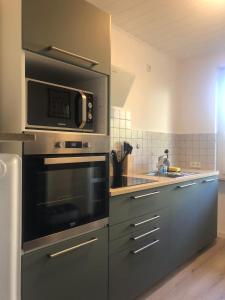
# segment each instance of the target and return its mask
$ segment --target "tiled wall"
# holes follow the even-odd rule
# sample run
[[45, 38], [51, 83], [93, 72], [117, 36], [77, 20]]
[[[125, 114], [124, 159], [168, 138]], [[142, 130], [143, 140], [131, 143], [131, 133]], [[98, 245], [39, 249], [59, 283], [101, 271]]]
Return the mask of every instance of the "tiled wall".
[[169, 149], [169, 157], [172, 165], [180, 166], [180, 167], [188, 169], [193, 168], [191, 162], [196, 162], [200, 163], [200, 167], [197, 168], [206, 169], [215, 169], [216, 147], [216, 135], [212, 134], [174, 134], [153, 132], [133, 129], [131, 115], [130, 113], [117, 108], [113, 107], [111, 111], [111, 149], [121, 151], [121, 146], [125, 140], [130, 143], [134, 148], [132, 153], [133, 159], [133, 173], [146, 173], [155, 169], [159, 156], [163, 154], [165, 149]]

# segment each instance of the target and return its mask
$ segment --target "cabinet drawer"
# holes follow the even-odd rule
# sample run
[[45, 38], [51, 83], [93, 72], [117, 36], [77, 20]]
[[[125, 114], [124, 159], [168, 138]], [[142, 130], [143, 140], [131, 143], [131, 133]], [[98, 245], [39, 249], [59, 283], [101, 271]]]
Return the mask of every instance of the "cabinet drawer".
[[168, 228], [168, 209], [158, 211], [153, 214], [149, 214], [141, 217], [142, 218], [136, 218], [124, 223], [120, 224], [110, 227], [110, 254], [118, 252], [127, 249], [134, 250], [139, 247], [141, 247], [145, 244], [153, 241], [159, 239], [164, 239], [164, 235]]
[[132, 235], [123, 237], [119, 239], [110, 242], [110, 247], [109, 245], [110, 251], [110, 255], [126, 250], [135, 251], [140, 248], [144, 247], [146, 245], [155, 241], [160, 240], [160, 241], [164, 238], [162, 229], [160, 227], [156, 227], [147, 230], [140, 233], [135, 233]]
[[[72, 239], [23, 255], [22, 260], [22, 300], [50, 300], [77, 299], [82, 300], [91, 299], [94, 294], [97, 299], [107, 300], [108, 254], [108, 229], [106, 228]], [[65, 253], [62, 252], [71, 248], [75, 248]]]
[[109, 231], [109, 235], [110, 241], [114, 240], [127, 235], [131, 235], [135, 233], [141, 233], [144, 231], [150, 230], [154, 228], [155, 227], [159, 227], [165, 217], [166, 213], [166, 210], [160, 210], [147, 214], [146, 214], [142, 216], [125, 221], [125, 222], [110, 226]]
[[168, 272], [167, 259], [165, 252], [165, 247], [167, 247], [167, 242], [165, 238], [161, 240], [154, 240], [146, 242], [146, 244], [140, 245], [132, 250], [130, 248], [110, 256], [109, 261], [109, 290], [110, 300], [127, 300], [134, 299], [146, 290], [150, 288]]
[[167, 206], [168, 205], [167, 196], [168, 196], [167, 189], [169, 188], [165, 188], [146, 190], [134, 193], [127, 194], [119, 196], [113, 197], [110, 200], [110, 223], [111, 225], [115, 224], [146, 214], [146, 213], [155, 211]]

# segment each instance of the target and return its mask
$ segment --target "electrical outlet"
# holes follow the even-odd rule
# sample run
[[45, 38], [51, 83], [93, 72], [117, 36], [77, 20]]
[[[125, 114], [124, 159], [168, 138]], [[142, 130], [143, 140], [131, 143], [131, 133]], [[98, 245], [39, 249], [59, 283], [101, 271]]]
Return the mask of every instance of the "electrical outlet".
[[201, 168], [201, 164], [198, 160], [198, 162], [196, 162], [196, 168], [200, 169]]
[[195, 162], [191, 161], [190, 163], [190, 167], [193, 168], [195, 168]]
[[201, 163], [198, 161], [194, 161], [190, 162], [190, 167], [193, 168], [200, 169], [201, 167]]

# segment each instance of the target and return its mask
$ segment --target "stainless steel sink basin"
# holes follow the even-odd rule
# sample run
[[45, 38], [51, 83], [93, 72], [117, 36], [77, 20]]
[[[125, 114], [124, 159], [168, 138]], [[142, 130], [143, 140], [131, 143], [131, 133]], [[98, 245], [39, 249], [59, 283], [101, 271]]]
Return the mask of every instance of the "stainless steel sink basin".
[[164, 174], [160, 174], [156, 171], [157, 172], [151, 172], [145, 175], [150, 176], [157, 176], [164, 177], [175, 178], [179, 177], [188, 176], [192, 175], [199, 174], [198, 172], [169, 172]]

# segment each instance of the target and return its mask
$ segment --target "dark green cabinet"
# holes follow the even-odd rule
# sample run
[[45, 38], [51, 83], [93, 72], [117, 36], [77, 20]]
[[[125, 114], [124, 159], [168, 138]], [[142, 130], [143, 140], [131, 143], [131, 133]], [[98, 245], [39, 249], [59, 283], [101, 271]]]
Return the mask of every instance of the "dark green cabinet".
[[198, 248], [200, 249], [206, 246], [212, 242], [217, 236], [217, 208], [218, 186], [218, 182], [217, 178], [207, 178], [199, 181], [198, 198], [198, 207], [199, 205], [198, 214], [198, 225], [197, 229], [198, 239]]
[[167, 192], [168, 188], [163, 188], [147, 190], [135, 193], [123, 195], [111, 199], [110, 204], [109, 253], [109, 296], [110, 300], [125, 300], [134, 299], [145, 291], [151, 288], [154, 284], [165, 276], [169, 271], [168, 247], [169, 243], [169, 204]]
[[[69, 300], [73, 299], [80, 300], [92, 299], [105, 300], [131, 300], [136, 298], [144, 292], [152, 287], [169, 273], [184, 263], [201, 249], [213, 242], [217, 234], [217, 207], [218, 181], [215, 176], [153, 189], [112, 197], [110, 201], [110, 228], [105, 228], [22, 255], [22, 300]], [[70, 249], [67, 253], [62, 253], [66, 250]]]
[[110, 33], [110, 16], [91, 4], [83, 0], [37, 0], [23, 0], [22, 3], [22, 39], [23, 48], [29, 50], [86, 68], [106, 74], [110, 75], [111, 56]]
[[203, 248], [215, 240], [217, 236], [217, 208], [218, 186], [218, 179], [214, 177], [212, 178], [201, 179], [193, 182], [182, 183], [181, 185], [177, 185], [172, 187], [170, 194], [172, 198], [171, 201], [170, 234], [170, 252], [171, 268], [173, 269], [182, 264]]
[[138, 192], [126, 194], [114, 197], [110, 203], [110, 225], [120, 223], [132, 218], [140, 216], [167, 206], [168, 204], [167, 197], [167, 193], [168, 187], [164, 187], [162, 188], [153, 189], [147, 190], [143, 190]]
[[199, 185], [195, 182], [189, 182], [187, 183], [183, 183], [179, 185], [173, 186], [173, 187], [170, 193], [171, 195], [171, 217], [170, 236], [171, 266], [173, 269], [183, 263], [188, 259], [193, 256], [197, 249], [197, 233], [196, 229], [198, 228], [198, 209], [199, 211], [198, 195]]
[[[108, 229], [105, 228], [100, 230], [72, 239], [26, 254], [22, 256], [22, 300], [73, 300], [71, 299], [81, 300], [94, 299], [103, 300], [107, 300], [108, 284]], [[75, 246], [81, 246], [63, 254], [60, 252]]]
[[136, 247], [126, 249], [120, 252], [115, 253], [110, 256], [110, 261], [109, 268], [110, 272], [109, 281], [109, 285], [110, 299], [123, 300], [134, 299], [142, 293], [150, 288], [167, 273], [166, 260], [166, 255], [167, 241], [166, 232], [162, 233], [157, 235], [153, 235], [151, 238], [145, 239]]
[[[143, 190], [139, 192], [112, 197], [110, 203], [109, 253], [109, 292], [110, 300], [134, 299], [146, 290], [151, 288], [155, 283], [159, 281], [169, 273], [174, 270], [196, 254], [200, 250], [214, 241], [217, 235], [217, 210], [218, 180], [216, 176], [189, 181], [149, 190]], [[141, 238], [135, 241], [132, 238], [136, 236], [141, 236]], [[142, 224], [137, 227], [133, 227], [132, 224]], [[133, 252], [139, 249], [142, 249], [135, 254]]]

